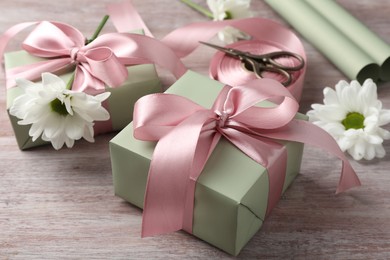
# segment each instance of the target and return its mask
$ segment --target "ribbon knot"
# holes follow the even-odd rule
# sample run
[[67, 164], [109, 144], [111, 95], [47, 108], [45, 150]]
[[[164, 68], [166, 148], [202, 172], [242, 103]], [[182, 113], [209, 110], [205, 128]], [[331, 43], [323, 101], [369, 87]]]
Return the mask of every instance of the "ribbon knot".
[[75, 47], [71, 49], [70, 52], [70, 57], [73, 61], [77, 61], [77, 58], [79, 57], [77, 57], [80, 50], [78, 47]]
[[[183, 97], [170, 94], [155, 94], [142, 97], [136, 102], [134, 110], [134, 136], [138, 139], [149, 141], [158, 141], [154, 151], [149, 171], [145, 197], [142, 230], [142, 236], [149, 236], [183, 229], [192, 234], [192, 227], [195, 187], [197, 179], [201, 173], [208, 159], [221, 137], [225, 138], [253, 160], [267, 168], [269, 180], [269, 194], [266, 216], [276, 204], [282, 192], [287, 164], [287, 153], [285, 147], [275, 140], [286, 140], [313, 144], [321, 147], [333, 153], [343, 160], [343, 168], [337, 192], [343, 191], [360, 183], [354, 171], [335, 141], [327, 132], [306, 121], [293, 119], [299, 107], [297, 102], [289, 91], [277, 81], [269, 79], [258, 79], [246, 84], [244, 87], [224, 87], [210, 109], [205, 108]], [[272, 107], [259, 107], [255, 105], [261, 102], [275, 97], [283, 101]], [[217, 121], [217, 127], [212, 123]]]
[[228, 119], [229, 119], [230, 115], [230, 113], [225, 110], [222, 111], [222, 112], [218, 110], [215, 110], [215, 114], [217, 115], [218, 127], [220, 128], [224, 128]]

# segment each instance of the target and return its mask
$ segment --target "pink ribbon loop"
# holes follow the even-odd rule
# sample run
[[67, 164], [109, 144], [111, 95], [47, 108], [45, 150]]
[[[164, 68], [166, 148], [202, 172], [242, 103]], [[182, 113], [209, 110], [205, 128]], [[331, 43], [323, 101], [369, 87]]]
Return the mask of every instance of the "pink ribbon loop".
[[33, 25], [37, 25], [24, 41], [22, 47], [31, 55], [47, 59], [43, 61], [14, 68], [7, 70], [7, 87], [14, 87], [16, 78], [23, 78], [34, 80], [40, 77], [43, 72], [55, 72], [72, 65], [76, 65], [76, 71], [72, 89], [76, 91], [84, 91], [94, 93], [104, 91], [106, 85], [110, 87], [117, 87], [123, 84], [128, 76], [127, 66], [139, 64], [154, 63], [170, 70], [177, 79], [187, 70], [184, 65], [170, 48], [155, 39], [146, 36], [127, 33], [109, 33], [98, 37], [91, 43], [85, 46], [85, 38], [76, 28], [62, 23], [42, 21], [18, 24], [10, 28], [0, 39], [0, 55], [2, 55], [9, 40], [21, 31]]
[[[98, 78], [102, 81], [107, 85], [111, 87], [116, 87], [121, 85], [126, 79], [128, 75], [128, 71], [111, 49], [107, 47], [98, 47], [87, 51], [84, 56], [86, 63], [90, 65], [90, 74]], [[75, 60], [81, 60], [80, 58]]]
[[[134, 136], [139, 139], [149, 141], [158, 141], [152, 158], [145, 195], [143, 221], [142, 236], [148, 236], [175, 231], [181, 229], [192, 232], [192, 221], [194, 201], [195, 183], [208, 159], [222, 135], [252, 159], [267, 168], [269, 177], [270, 194], [268, 200], [267, 215], [276, 204], [281, 194], [284, 182], [287, 155], [285, 147], [274, 141], [280, 139], [308, 143], [323, 147], [343, 160], [344, 167], [338, 191], [361, 184], [354, 171], [334, 140], [328, 134], [317, 127], [307, 122], [293, 119], [298, 109], [298, 105], [292, 95], [279, 83], [270, 79], [263, 79], [251, 82], [242, 87], [232, 88], [225, 86], [210, 109], [204, 108], [186, 98], [169, 94], [154, 94], [143, 97], [136, 102], [134, 113]], [[276, 97], [280, 99], [281, 103], [269, 108], [253, 106], [258, 103]]]
[[61, 56], [68, 56], [70, 51], [74, 48], [81, 49], [85, 46], [85, 39], [81, 32], [75, 28], [69, 25], [57, 22], [41, 21], [35, 28], [26, 38], [22, 44], [23, 49], [30, 53], [40, 57], [47, 58], [53, 58]]
[[[64, 24], [56, 22], [47, 22], [45, 21], [40, 23], [28, 36], [21, 46], [27, 51], [34, 56], [51, 59], [46, 61], [51, 70], [54, 72], [72, 64], [76, 64], [76, 72], [73, 86], [73, 90], [83, 91], [88, 88], [93, 88], [97, 90], [103, 90], [105, 85], [112, 87], [118, 87], [126, 80], [128, 72], [124, 64], [120, 62], [113, 50], [107, 47], [91, 47], [85, 44], [85, 39], [81, 33], [74, 27]], [[26, 78], [35, 79], [44, 71], [34, 70]], [[8, 75], [12, 78], [17, 78], [21, 75], [17, 73], [13, 75]], [[63, 63], [57, 63], [56, 59], [63, 60]], [[95, 40], [99, 42], [99, 37]]]

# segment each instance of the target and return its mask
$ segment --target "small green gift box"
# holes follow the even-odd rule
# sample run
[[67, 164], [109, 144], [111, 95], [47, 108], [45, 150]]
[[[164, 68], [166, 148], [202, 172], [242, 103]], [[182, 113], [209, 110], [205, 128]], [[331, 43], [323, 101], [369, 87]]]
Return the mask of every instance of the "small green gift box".
[[[267, 169], [254, 161], [225, 139], [222, 138], [211, 155], [196, 184], [193, 220], [193, 235], [233, 255], [237, 255], [244, 246], [262, 225], [266, 214], [269, 184]], [[143, 208], [145, 190], [152, 156], [156, 142], [139, 141], [133, 137], [133, 124], [132, 122], [110, 141], [110, 148], [115, 194], [138, 207]], [[193, 72], [189, 71], [165, 92], [186, 97], [206, 108], [210, 108], [222, 88], [223, 84]], [[295, 142], [281, 142], [287, 149], [288, 158], [283, 193], [299, 173], [303, 149], [303, 144]], [[306, 119], [305, 115], [297, 114], [295, 118]]]
[[[122, 129], [131, 122], [134, 104], [142, 96], [152, 93], [161, 92], [161, 85], [154, 66], [150, 64], [127, 66], [128, 74], [128, 78], [120, 87], [114, 88], [107, 87], [105, 91], [112, 92], [107, 101], [108, 111], [110, 115], [111, 125], [106, 131], [118, 131]], [[15, 98], [22, 94], [22, 90], [16, 86], [7, 89], [7, 109], [19, 148], [22, 150], [43, 145], [48, 143], [39, 138], [33, 142], [29, 134], [30, 125], [20, 125], [16, 122], [20, 120], [14, 116], [9, 114], [9, 110], [12, 105]], [[15, 52], [9, 52], [4, 54], [4, 58], [5, 70], [28, 64], [32, 64], [44, 60], [41, 58], [33, 56], [24, 51], [17, 51]], [[69, 81], [73, 72], [69, 71], [59, 75], [65, 82]], [[96, 125], [102, 122], [95, 122]]]

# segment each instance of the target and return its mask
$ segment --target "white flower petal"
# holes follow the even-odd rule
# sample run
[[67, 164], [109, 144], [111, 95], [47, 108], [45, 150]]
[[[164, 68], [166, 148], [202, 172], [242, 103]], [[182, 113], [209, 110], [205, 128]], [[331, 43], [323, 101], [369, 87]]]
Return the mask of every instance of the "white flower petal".
[[66, 119], [62, 116], [52, 113], [48, 118], [44, 127], [45, 127], [44, 132], [45, 136], [50, 139], [51, 138], [55, 138], [63, 133], [65, 128], [64, 119]]
[[31, 81], [25, 79], [19, 78], [15, 80], [16, 83], [18, 87], [20, 87], [23, 91], [27, 91], [27, 89], [32, 88], [34, 88], [37, 84]]
[[325, 105], [338, 104], [339, 104], [339, 102], [338, 97], [336, 91], [328, 87], [325, 87], [323, 91], [324, 96], [324, 100], [323, 100]]
[[32, 138], [32, 140], [33, 142], [37, 140], [41, 135], [43, 131], [44, 130], [43, 125], [39, 124], [32, 124], [30, 130], [29, 129], [29, 134]]
[[376, 145], [375, 148], [376, 157], [379, 158], [383, 158], [386, 154], [386, 152], [383, 146], [381, 145]]
[[110, 97], [111, 93], [112, 92], [106, 92], [99, 94], [95, 96], [94, 97], [95, 100], [101, 103], [102, 102]]
[[335, 89], [336, 93], [339, 99], [340, 102], [341, 93], [345, 87], [346, 88], [349, 87], [349, 83], [344, 80], [341, 80], [336, 84]]
[[30, 106], [32, 106], [34, 102], [28, 95], [21, 95], [14, 99], [14, 101], [12, 105], [9, 110], [10, 114], [19, 118], [24, 119], [26, 114], [28, 111]]
[[351, 138], [358, 138], [361, 133], [363, 133], [363, 130], [361, 129], [355, 129], [351, 128], [351, 129], [346, 130], [344, 133], [345, 136]]
[[66, 138], [65, 142], [67, 147], [70, 148], [72, 148], [74, 145], [74, 140], [70, 138]]
[[370, 133], [377, 129], [378, 125], [378, 119], [379, 121], [378, 115], [373, 114], [368, 117], [365, 118], [364, 123], [364, 129], [365, 131]]
[[57, 150], [61, 149], [65, 143], [65, 137], [62, 136], [64, 135], [60, 135], [55, 138], [48, 138], [47, 142], [48, 141], [51, 141], [53, 147]]
[[367, 142], [371, 144], [381, 144], [383, 143], [383, 139], [379, 136], [375, 135], [368, 135], [367, 138]]
[[52, 88], [58, 91], [61, 91], [65, 89], [66, 87], [66, 85], [64, 81], [59, 77], [51, 73], [42, 73], [42, 82], [43, 86], [50, 86], [50, 88]]
[[382, 128], [378, 128], [377, 131], [378, 135], [383, 139], [386, 140], [390, 139], [390, 133], [389, 131]]
[[372, 145], [368, 145], [366, 148], [364, 157], [363, 158], [367, 160], [371, 160], [375, 158], [376, 153], [375, 152], [375, 147]]
[[338, 140], [337, 141], [338, 145], [339, 145], [341, 150], [344, 152], [349, 149], [354, 145], [354, 141], [350, 138], [344, 136], [342, 137]]
[[81, 139], [83, 136], [84, 130], [83, 130], [85, 123], [81, 118], [76, 115], [77, 116], [69, 117], [68, 116], [67, 120], [65, 128], [65, 132], [67, 136], [68, 137], [72, 139], [77, 140]]
[[95, 121], [104, 121], [109, 119], [110, 118], [110, 114], [109, 113], [105, 108], [101, 107], [91, 112], [90, 115], [93, 117]]
[[355, 160], [361, 160], [365, 155], [365, 150], [366, 146], [364, 142], [365, 141], [359, 140], [355, 143], [356, 144], [349, 149], [348, 148], [348, 152], [354, 159]]
[[73, 111], [71, 107], [71, 102], [70, 97], [68, 97], [64, 99], [64, 103], [67, 111], [69, 114], [73, 116], [74, 115]]
[[93, 126], [91, 123], [90, 125], [86, 125], [84, 129], [84, 133], [83, 138], [89, 142], [94, 142], [94, 136], [93, 138], [94, 134]]
[[[358, 102], [357, 98], [359, 89], [357, 88], [356, 84], [354, 84], [349, 87], [345, 87], [341, 92], [340, 101], [346, 109], [350, 112], [354, 112], [363, 113], [362, 108]], [[358, 85], [357, 81], [351, 81], [357, 83]]]
[[379, 120], [378, 124], [379, 126], [383, 126], [389, 124], [390, 122], [390, 110], [386, 110], [388, 109], [384, 110], [381, 110], [379, 116]]
[[367, 79], [364, 83], [360, 90], [358, 94], [358, 102], [359, 102], [361, 106], [366, 107], [374, 106], [378, 105], [375, 103], [378, 101], [377, 96], [377, 89], [376, 85], [371, 79]]

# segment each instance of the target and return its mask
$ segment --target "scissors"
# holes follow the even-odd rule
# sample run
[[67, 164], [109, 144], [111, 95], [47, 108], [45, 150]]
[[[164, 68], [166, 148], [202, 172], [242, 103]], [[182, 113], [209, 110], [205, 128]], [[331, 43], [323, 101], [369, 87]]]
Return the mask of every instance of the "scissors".
[[[216, 49], [223, 52], [232, 57], [240, 60], [244, 65], [246, 69], [253, 72], [258, 78], [263, 78], [262, 74], [266, 71], [276, 73], [283, 76], [286, 79], [281, 83], [285, 86], [289, 86], [292, 82], [292, 72], [298, 71], [304, 67], [304, 59], [299, 55], [295, 53], [287, 51], [280, 51], [272, 52], [264, 54], [253, 54], [248, 52], [242, 51], [232, 48], [228, 48], [220, 46], [205, 42], [200, 42], [200, 43]], [[287, 66], [280, 63], [275, 60], [283, 57], [287, 57], [292, 58], [298, 61], [298, 64], [293, 66]]]

